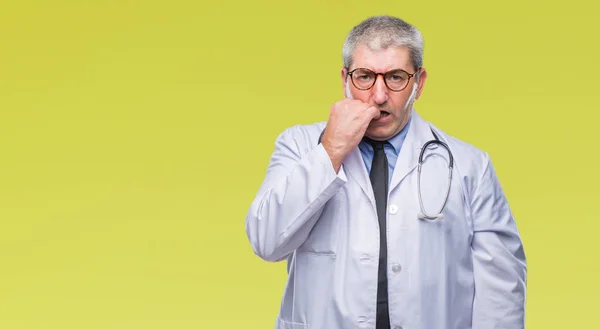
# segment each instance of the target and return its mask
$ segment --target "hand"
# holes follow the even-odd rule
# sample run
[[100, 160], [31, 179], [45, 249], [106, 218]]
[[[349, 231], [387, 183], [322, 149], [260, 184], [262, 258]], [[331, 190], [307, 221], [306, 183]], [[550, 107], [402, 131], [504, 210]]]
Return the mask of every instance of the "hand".
[[375, 106], [363, 102], [359, 100], [347, 98], [336, 103], [331, 107], [330, 114], [322, 140], [322, 144], [329, 155], [336, 173], [339, 172], [342, 163], [347, 154], [359, 144], [365, 133], [372, 119], [378, 119], [380, 115], [380, 110]]

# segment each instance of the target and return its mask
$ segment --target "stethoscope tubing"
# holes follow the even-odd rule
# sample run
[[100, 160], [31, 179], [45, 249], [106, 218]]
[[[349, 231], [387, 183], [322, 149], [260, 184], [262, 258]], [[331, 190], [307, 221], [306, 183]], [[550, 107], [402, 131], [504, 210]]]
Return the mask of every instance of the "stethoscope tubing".
[[[452, 175], [453, 170], [454, 162], [453, 156], [451, 151], [447, 144], [439, 140], [437, 136], [432, 129], [432, 133], [435, 135], [435, 140], [431, 140], [425, 143], [422, 148], [420, 154], [418, 162], [417, 175], [417, 187], [419, 203], [420, 203], [421, 213], [417, 215], [421, 219], [433, 220], [438, 219], [443, 219], [444, 217], [442, 212], [446, 205], [448, 200], [451, 187]], [[426, 212], [423, 202], [421, 190], [421, 178], [423, 159], [424, 154], [428, 146], [433, 145], [431, 144], [436, 144], [441, 146], [446, 149], [449, 155], [448, 178], [448, 186], [445, 197], [444, 201], [436, 215], [431, 215]]]

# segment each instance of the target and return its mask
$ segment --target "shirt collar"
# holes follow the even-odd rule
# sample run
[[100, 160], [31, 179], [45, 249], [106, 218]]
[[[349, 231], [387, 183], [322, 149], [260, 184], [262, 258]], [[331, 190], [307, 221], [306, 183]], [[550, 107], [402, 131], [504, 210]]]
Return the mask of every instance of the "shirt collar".
[[394, 148], [396, 152], [396, 154], [399, 154], [400, 150], [408, 132], [410, 124], [412, 120], [412, 116], [410, 116], [409, 119], [406, 124], [399, 133], [394, 136], [390, 139], [388, 141]]

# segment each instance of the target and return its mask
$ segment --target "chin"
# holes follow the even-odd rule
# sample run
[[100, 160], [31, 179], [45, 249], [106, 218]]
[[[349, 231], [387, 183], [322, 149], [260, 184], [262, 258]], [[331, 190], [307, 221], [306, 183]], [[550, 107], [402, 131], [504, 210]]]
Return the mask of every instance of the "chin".
[[397, 125], [391, 124], [386, 124], [388, 125], [380, 126], [375, 126], [369, 127], [369, 128], [366, 132], [367, 137], [368, 137], [375, 140], [385, 140], [390, 138], [394, 136], [397, 132]]

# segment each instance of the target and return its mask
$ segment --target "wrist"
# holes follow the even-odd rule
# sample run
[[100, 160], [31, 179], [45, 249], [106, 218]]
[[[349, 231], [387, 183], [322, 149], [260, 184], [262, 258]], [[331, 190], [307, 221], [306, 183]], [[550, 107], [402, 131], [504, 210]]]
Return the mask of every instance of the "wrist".
[[334, 170], [337, 174], [339, 171], [341, 167], [345, 154], [341, 148], [332, 146], [329, 142], [324, 140], [322, 144], [325, 150], [328, 155]]

